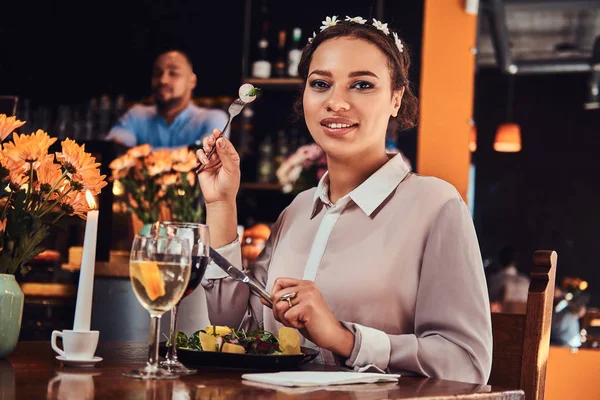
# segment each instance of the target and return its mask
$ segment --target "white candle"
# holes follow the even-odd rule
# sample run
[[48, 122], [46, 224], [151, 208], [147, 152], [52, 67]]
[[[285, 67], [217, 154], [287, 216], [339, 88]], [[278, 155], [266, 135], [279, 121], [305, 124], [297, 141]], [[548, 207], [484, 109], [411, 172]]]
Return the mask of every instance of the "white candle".
[[88, 190], [85, 195], [91, 210], [87, 213], [87, 217], [80, 270], [79, 282], [78, 287], [73, 331], [89, 331], [90, 329], [92, 299], [93, 293], [94, 274], [96, 253], [97, 231], [99, 211], [96, 209], [96, 205], [93, 197]]

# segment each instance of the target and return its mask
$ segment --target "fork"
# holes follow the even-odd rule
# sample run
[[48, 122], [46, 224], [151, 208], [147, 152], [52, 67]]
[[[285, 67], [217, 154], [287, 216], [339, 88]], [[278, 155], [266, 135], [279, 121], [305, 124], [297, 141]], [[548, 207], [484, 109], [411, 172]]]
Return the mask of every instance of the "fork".
[[[230, 105], [228, 109], [229, 117], [228, 121], [225, 126], [221, 131], [221, 133], [215, 140], [215, 144], [206, 156], [209, 161], [216, 150], [216, 142], [223, 134], [227, 128], [230, 124], [233, 118], [239, 114], [247, 103], [238, 98]], [[195, 172], [197, 174], [201, 172], [205, 165], [206, 164], [200, 164]]]

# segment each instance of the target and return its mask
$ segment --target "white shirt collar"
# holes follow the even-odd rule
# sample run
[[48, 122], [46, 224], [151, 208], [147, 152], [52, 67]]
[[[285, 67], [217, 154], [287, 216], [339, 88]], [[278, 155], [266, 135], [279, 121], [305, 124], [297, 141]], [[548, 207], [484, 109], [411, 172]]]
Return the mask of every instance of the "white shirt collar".
[[[370, 216], [384, 201], [400, 183], [410, 171], [399, 152], [390, 158], [390, 160], [368, 178], [360, 185], [346, 195], [359, 206], [366, 215]], [[311, 220], [318, 212], [320, 203], [330, 206], [333, 205], [330, 200], [328, 195], [329, 191], [329, 175], [327, 170], [320, 180], [313, 197], [313, 210], [311, 214]]]

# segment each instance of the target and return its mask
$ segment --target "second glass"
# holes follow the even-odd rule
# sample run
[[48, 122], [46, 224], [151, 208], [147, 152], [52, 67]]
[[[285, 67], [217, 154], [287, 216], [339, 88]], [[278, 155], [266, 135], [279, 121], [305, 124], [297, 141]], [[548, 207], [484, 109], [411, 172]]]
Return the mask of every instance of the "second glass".
[[130, 278], [134, 293], [141, 305], [149, 311], [151, 317], [148, 360], [145, 367], [124, 373], [125, 376], [142, 379], [172, 379], [179, 378], [179, 374], [158, 368], [158, 335], [160, 319], [163, 313], [171, 309], [173, 305], [179, 302], [187, 286], [190, 275], [190, 255], [189, 244], [187, 240], [174, 237], [166, 237], [136, 235], [133, 241], [130, 256]]
[[[189, 282], [186, 288], [182, 299], [192, 293], [199, 285], [203, 277], [209, 261], [210, 239], [208, 226], [200, 223], [189, 223], [165, 221], [153, 225], [151, 234], [162, 236], [175, 237], [188, 240], [191, 251], [191, 269]], [[196, 373], [196, 370], [187, 368], [178, 360], [177, 351], [177, 327], [178, 311], [181, 300], [171, 309], [170, 338], [170, 346], [165, 360], [160, 363], [160, 368], [182, 375]]]

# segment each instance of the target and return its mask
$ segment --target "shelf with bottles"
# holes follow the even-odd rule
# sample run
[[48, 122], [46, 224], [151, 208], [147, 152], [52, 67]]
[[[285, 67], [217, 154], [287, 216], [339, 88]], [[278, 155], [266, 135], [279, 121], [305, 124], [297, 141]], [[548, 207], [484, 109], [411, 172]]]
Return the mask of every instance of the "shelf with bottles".
[[280, 191], [282, 190], [282, 186], [278, 183], [272, 183], [250, 182], [242, 182], [240, 187], [242, 188], [240, 189], [251, 190], [276, 191]]
[[[297, 26], [290, 30], [285, 26], [271, 26], [272, 21], [270, 21], [268, 1], [262, 0], [259, 14], [253, 17], [259, 21], [254, 31], [250, 26], [253, 18], [248, 10], [250, 1], [247, 2], [243, 56], [243, 63], [244, 67], [242, 73], [246, 81], [259, 86], [278, 89], [298, 88], [302, 82], [298, 75], [298, 66], [302, 52], [302, 29]], [[270, 41], [276, 42], [274, 47]], [[272, 37], [269, 35], [277, 35]]]
[[282, 78], [262, 78], [246, 77], [242, 79], [244, 83], [250, 83], [256, 87], [263, 89], [278, 90], [298, 90], [302, 87], [303, 82], [301, 78], [286, 77]]

